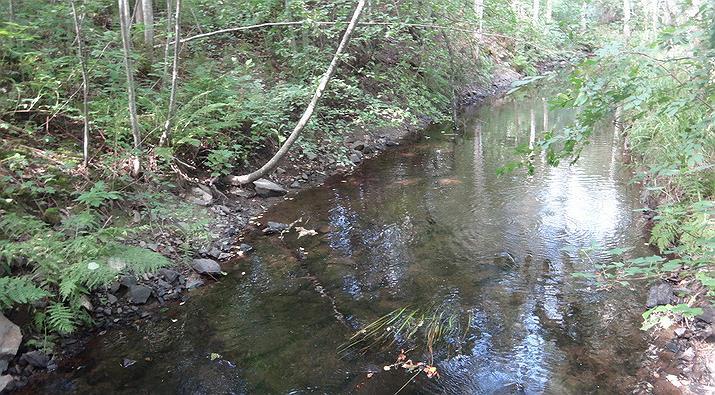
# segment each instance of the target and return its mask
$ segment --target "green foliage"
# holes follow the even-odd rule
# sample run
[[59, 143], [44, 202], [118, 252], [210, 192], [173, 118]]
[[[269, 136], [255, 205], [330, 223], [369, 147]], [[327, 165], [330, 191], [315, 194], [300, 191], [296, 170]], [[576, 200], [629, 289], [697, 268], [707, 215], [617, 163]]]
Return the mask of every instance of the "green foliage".
[[17, 304], [25, 304], [32, 303], [50, 295], [44, 290], [34, 285], [32, 281], [26, 277], [0, 277], [0, 310], [5, 310]]
[[93, 208], [98, 208], [108, 201], [117, 200], [121, 199], [121, 193], [114, 191], [108, 191], [104, 182], [100, 180], [94, 184], [90, 190], [82, 193], [77, 197], [77, 201], [84, 204], [88, 207]]

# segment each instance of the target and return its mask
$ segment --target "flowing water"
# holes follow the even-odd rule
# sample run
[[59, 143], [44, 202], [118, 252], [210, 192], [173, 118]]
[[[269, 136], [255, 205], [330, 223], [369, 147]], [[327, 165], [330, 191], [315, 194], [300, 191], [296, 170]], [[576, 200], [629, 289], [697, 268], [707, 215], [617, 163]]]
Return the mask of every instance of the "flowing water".
[[[606, 248], [627, 245], [636, 246], [631, 255], [646, 255], [636, 187], [628, 184], [631, 176], [621, 163], [622, 142], [609, 123], [602, 126], [576, 165], [552, 168], [535, 156], [536, 172], [531, 178], [520, 171], [497, 177], [497, 169], [511, 160], [516, 146], [530, 143], [545, 129], [554, 130], [567, 125], [574, 115], [566, 110], [546, 110], [542, 96], [549, 96], [549, 88], [538, 88], [525, 97], [498, 99], [462, 116], [462, 133], [435, 126], [417, 141], [367, 163], [351, 176], [336, 179], [272, 208], [263, 219], [289, 223], [302, 217], [304, 227], [325, 230], [317, 236], [251, 236], [247, 241], [256, 248], [250, 257], [238, 261], [218, 284], [192, 292], [189, 302], [168, 307], [161, 320], [138, 325], [136, 329], [115, 330], [94, 339], [72, 370], [66, 369], [46, 384], [45, 391], [59, 393], [173, 393], [190, 394], [241, 393], [292, 394], [315, 393], [447, 393], [451, 394], [534, 393], [568, 394], [628, 392], [646, 345], [638, 326], [643, 297], [622, 287], [600, 292], [591, 282], [574, 278], [571, 273], [591, 270]], [[336, 351], [357, 328], [404, 306], [435, 308], [465, 317], [463, 345], [434, 355], [440, 378], [415, 377], [401, 369], [383, 370], [382, 366], [393, 362], [403, 344], [343, 357]], [[576, 249], [599, 245], [588, 257], [580, 256]], [[120, 367], [124, 357], [138, 361], [128, 368]], [[409, 357], [424, 358], [417, 350]]]

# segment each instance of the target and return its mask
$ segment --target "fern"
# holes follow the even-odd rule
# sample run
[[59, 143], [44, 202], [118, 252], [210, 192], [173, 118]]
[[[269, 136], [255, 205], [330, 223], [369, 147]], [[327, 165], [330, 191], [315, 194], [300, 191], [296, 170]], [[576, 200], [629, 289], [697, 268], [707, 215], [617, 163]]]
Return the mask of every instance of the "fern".
[[16, 304], [22, 304], [31, 303], [46, 297], [49, 296], [49, 293], [33, 284], [31, 280], [26, 277], [2, 277], [0, 280], [0, 309], [5, 310]]
[[76, 313], [69, 307], [61, 303], [54, 303], [47, 308], [46, 326], [48, 330], [63, 334], [68, 334], [74, 331], [77, 325]]

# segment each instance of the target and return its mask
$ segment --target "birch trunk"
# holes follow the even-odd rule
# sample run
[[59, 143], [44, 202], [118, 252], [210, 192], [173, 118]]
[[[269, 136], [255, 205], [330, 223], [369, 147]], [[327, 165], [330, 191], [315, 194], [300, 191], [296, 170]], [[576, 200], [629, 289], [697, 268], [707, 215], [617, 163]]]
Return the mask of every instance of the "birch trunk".
[[10, 22], [15, 22], [15, 13], [14, 0], [8, 0], [9, 4], [8, 6], [9, 8], [9, 18]]
[[176, 0], [175, 15], [175, 21], [174, 34], [175, 38], [174, 43], [174, 49], [172, 71], [172, 80], [167, 118], [164, 126], [164, 130], [159, 142], [160, 146], [171, 145], [171, 130], [176, 107], [176, 94], [178, 83], [178, 77], [180, 45], [180, 20], [181, 0]]
[[250, 183], [264, 176], [273, 170], [298, 138], [310, 119], [337, 66], [341, 55], [347, 45], [365, 5], [366, 0], [359, 0], [355, 10], [339, 45], [325, 73], [321, 79], [315, 92], [311, 100], [299, 121], [292, 132], [275, 155], [265, 164], [259, 169], [249, 174], [240, 176], [229, 176], [225, 179], [229, 184], [236, 185], [241, 185]]
[[533, 23], [536, 24], [539, 22], [540, 2], [540, 0], [533, 0], [532, 19]]
[[144, 22], [142, 0], [136, 0], [134, 4], [133, 13], [133, 17], [134, 23], [139, 24], [143, 24]]
[[141, 165], [139, 156], [141, 152], [141, 134], [139, 126], [136, 105], [136, 99], [134, 78], [133, 65], [131, 56], [130, 19], [128, 0], [118, 0], [120, 25], [123, 47], [124, 62], [126, 73], [127, 83], [128, 105], [131, 127], [134, 143], [134, 154], [132, 160], [132, 176], [138, 177], [141, 169]]
[[475, 58], [478, 62], [479, 58], [479, 53], [483, 35], [482, 36], [483, 28], [483, 21], [484, 5], [483, 0], [474, 0], [474, 10], [477, 22], [477, 28], [475, 34], [476, 49], [475, 52]]
[[546, 0], [545, 11], [545, 19], [547, 24], [550, 24], [553, 20], [553, 0]]
[[85, 54], [81, 20], [76, 9], [75, 0], [70, 1], [72, 11], [78, 48], [78, 54], [81, 70], [83, 89], [83, 104], [82, 111], [84, 120], [83, 139], [83, 163], [85, 167], [88, 165], [89, 157], [89, 135], [90, 137], [88, 107], [89, 96], [88, 81], [88, 73]]

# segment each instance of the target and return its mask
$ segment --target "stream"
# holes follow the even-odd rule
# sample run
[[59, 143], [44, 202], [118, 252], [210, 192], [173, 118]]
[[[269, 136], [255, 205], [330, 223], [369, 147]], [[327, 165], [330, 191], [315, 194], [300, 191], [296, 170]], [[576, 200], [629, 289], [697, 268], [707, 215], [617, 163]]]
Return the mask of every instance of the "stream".
[[[609, 122], [598, 130], [577, 164], [548, 167], [542, 157], [535, 156], [535, 174], [529, 177], [522, 170], [497, 177], [497, 169], [513, 160], [515, 146], [532, 143], [544, 129], [555, 130], [569, 124], [574, 114], [567, 110], [547, 110], [544, 99], [553, 91], [547, 86], [488, 102], [461, 115], [462, 131], [456, 134], [448, 124], [431, 127], [416, 143], [404, 145], [364, 164], [351, 175], [332, 179], [322, 187], [304, 191], [269, 210], [261, 220], [290, 223], [302, 217], [301, 227], [322, 230], [319, 234], [298, 238], [293, 231], [284, 237], [249, 235], [245, 241], [256, 249], [247, 257], [237, 261], [217, 284], [190, 292], [189, 302], [167, 306], [160, 319], [93, 338], [72, 369], [62, 369], [43, 385], [47, 393], [208, 394], [269, 394], [344, 393], [551, 394], [622, 393], [637, 382], [635, 375], [647, 345], [639, 328], [644, 297], [624, 287], [599, 291], [591, 281], [574, 278], [573, 272], [593, 270], [593, 264], [607, 260], [604, 249], [634, 245], [628, 256], [649, 255], [639, 211], [639, 187], [629, 184], [632, 174], [623, 164], [621, 139]], [[434, 363], [441, 377], [431, 379], [396, 369], [386, 370], [382, 367], [395, 362], [403, 343], [346, 356], [337, 350], [358, 329], [384, 315], [407, 306], [453, 312], [464, 319], [463, 343], [434, 354]], [[586, 258], [577, 249], [598, 245]], [[416, 360], [426, 358], [417, 349], [408, 355]], [[122, 368], [124, 358], [137, 362]]]

